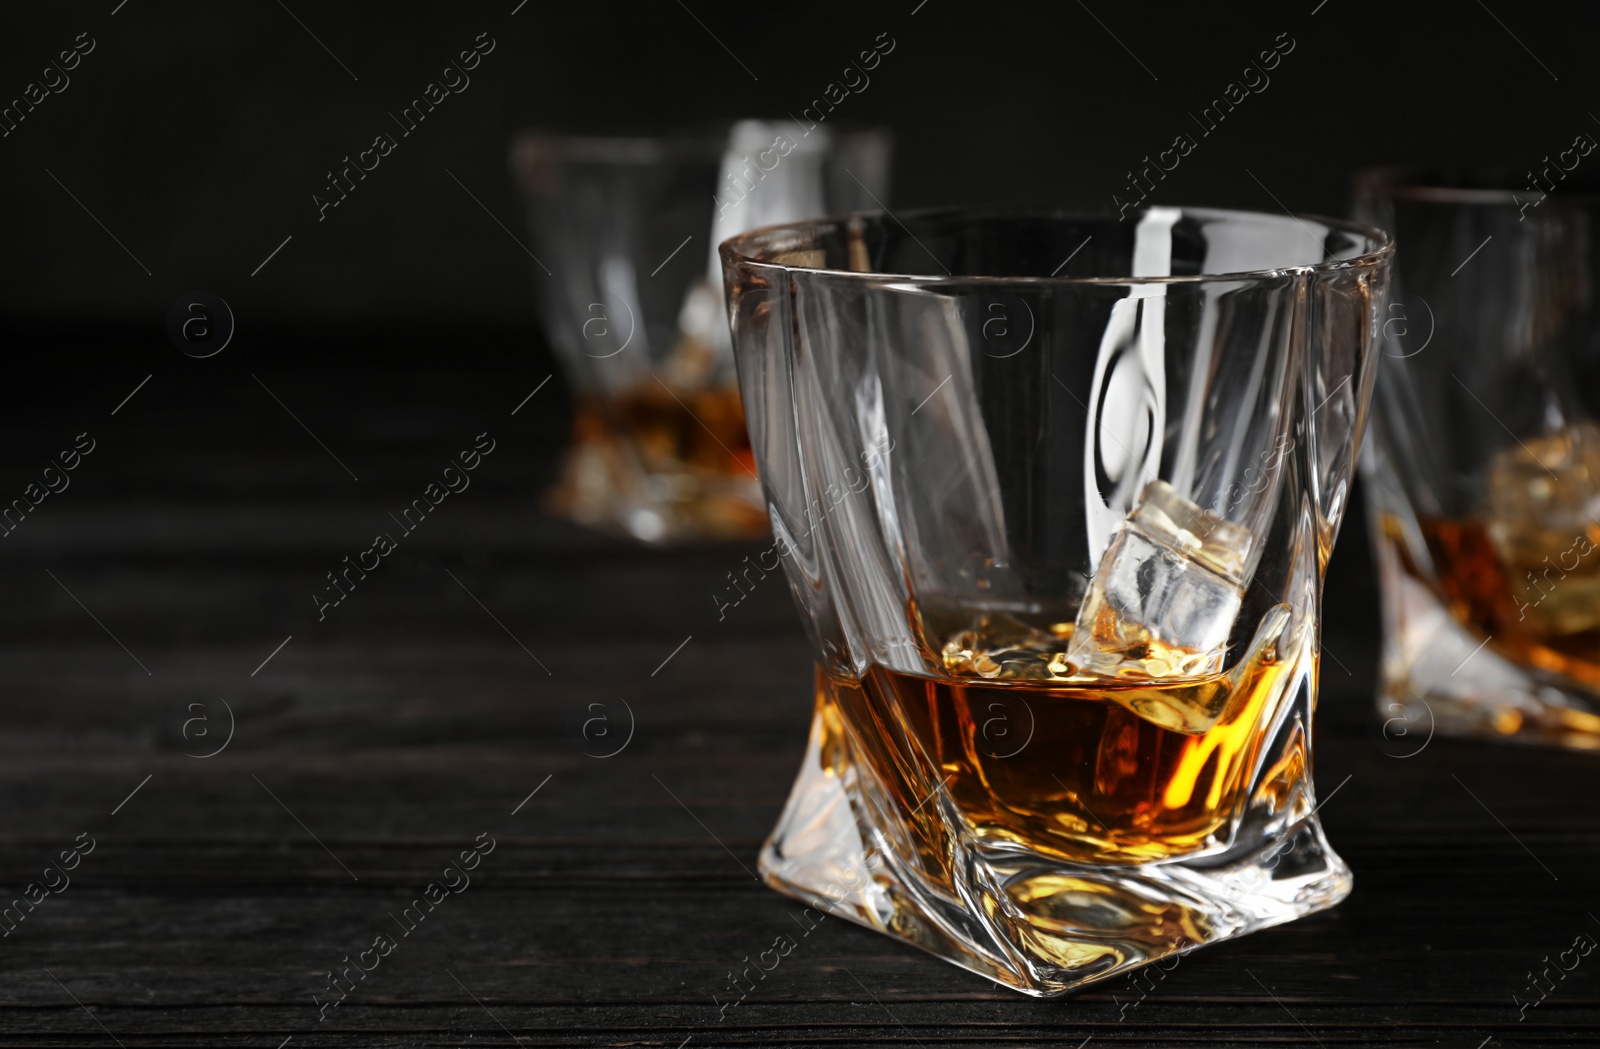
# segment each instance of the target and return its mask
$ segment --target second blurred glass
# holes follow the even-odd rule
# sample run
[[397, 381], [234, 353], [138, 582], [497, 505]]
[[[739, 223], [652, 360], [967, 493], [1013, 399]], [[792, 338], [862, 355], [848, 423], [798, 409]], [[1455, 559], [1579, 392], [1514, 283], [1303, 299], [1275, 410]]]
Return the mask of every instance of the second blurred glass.
[[1387, 734], [1422, 738], [1431, 731], [1600, 748], [1600, 425], [1600, 330], [1595, 311], [1600, 195], [1550, 165], [1535, 189], [1512, 190], [1533, 176], [1479, 172], [1372, 172], [1358, 186], [1361, 216], [1394, 232], [1400, 245], [1387, 341], [1375, 398], [1374, 439], [1364, 463], [1383, 589], [1386, 646], [1379, 704]]
[[545, 329], [577, 396], [572, 446], [546, 506], [561, 517], [654, 544], [763, 534], [769, 529], [739, 401], [715, 247], [721, 240], [751, 228], [831, 212], [875, 207], [887, 197], [890, 139], [884, 130], [832, 131], [824, 127], [748, 120], [701, 135], [613, 138], [527, 133], [515, 139], [510, 159], [526, 202], [535, 253], [549, 272], [535, 271]]

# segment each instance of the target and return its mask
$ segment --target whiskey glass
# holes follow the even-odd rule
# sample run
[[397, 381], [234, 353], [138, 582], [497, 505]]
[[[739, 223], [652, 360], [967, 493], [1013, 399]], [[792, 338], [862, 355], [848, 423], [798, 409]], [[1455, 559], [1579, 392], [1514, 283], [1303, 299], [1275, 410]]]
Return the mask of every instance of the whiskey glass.
[[611, 137], [526, 132], [513, 140], [509, 162], [526, 207], [533, 253], [535, 287], [546, 335], [576, 396], [572, 439], [557, 481], [544, 500], [547, 511], [654, 546], [765, 534], [767, 523], [739, 402], [715, 248], [722, 239], [747, 229], [842, 209], [870, 207], [887, 196], [890, 136], [880, 129], [836, 130], [823, 125], [745, 120], [696, 133]]
[[1393, 233], [1401, 245], [1375, 397], [1374, 439], [1362, 464], [1381, 579], [1386, 633], [1378, 708], [1388, 736], [1425, 740], [1430, 732], [1589, 749], [1600, 747], [1600, 481], [1600, 319], [1595, 312], [1600, 253], [1600, 184], [1578, 167], [1575, 147], [1531, 171], [1383, 169], [1366, 173], [1357, 182], [1357, 211]]
[[745, 233], [721, 245], [739, 379], [778, 551], [816, 658], [814, 715], [808, 748], [785, 809], [759, 857], [766, 883], [810, 905], [897, 937], [1024, 993], [1052, 997], [1158, 959], [1331, 907], [1351, 890], [1350, 871], [1327, 844], [1316, 816], [1311, 756], [1322, 577], [1345, 507], [1370, 390], [1392, 244], [1383, 232], [1333, 220], [1155, 206], [1125, 215], [1016, 210], [954, 210], [816, 220]]

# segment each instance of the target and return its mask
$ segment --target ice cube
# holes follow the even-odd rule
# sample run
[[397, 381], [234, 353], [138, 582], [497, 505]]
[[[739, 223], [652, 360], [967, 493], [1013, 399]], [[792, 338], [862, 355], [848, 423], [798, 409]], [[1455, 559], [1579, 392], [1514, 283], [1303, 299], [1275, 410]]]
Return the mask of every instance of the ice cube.
[[1128, 688], [1105, 689], [1104, 696], [1152, 723], [1169, 731], [1190, 735], [1199, 735], [1208, 732], [1224, 719], [1233, 717], [1265, 689], [1272, 689], [1271, 680], [1263, 671], [1282, 658], [1287, 629], [1293, 621], [1292, 609], [1284, 603], [1268, 610], [1261, 620], [1255, 635], [1242, 653], [1240, 662], [1227, 674], [1205, 678], [1192, 683], [1167, 681]]
[[1227, 640], [1241, 606], [1252, 535], [1246, 527], [1226, 521], [1185, 498], [1165, 482], [1157, 480], [1147, 484], [1136, 507], [1114, 532], [1078, 613], [1067, 658], [1083, 672], [1127, 679], [1190, 679], [1214, 675], [1224, 668]]
[[1567, 635], [1600, 627], [1600, 513], [1600, 427], [1586, 420], [1550, 434], [1527, 439], [1495, 456], [1488, 469], [1487, 530], [1509, 578], [1517, 621], [1541, 633]]

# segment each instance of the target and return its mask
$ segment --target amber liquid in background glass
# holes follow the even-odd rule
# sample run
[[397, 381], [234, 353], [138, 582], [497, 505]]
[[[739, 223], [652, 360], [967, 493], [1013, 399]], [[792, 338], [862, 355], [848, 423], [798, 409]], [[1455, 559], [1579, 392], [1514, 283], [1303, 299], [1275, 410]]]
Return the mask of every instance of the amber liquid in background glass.
[[[1101, 679], [1091, 683], [919, 676], [875, 667], [859, 682], [819, 673], [818, 690], [825, 731], [845, 734], [852, 749], [865, 758], [911, 818], [919, 848], [936, 849], [939, 837], [929, 764], [945, 779], [945, 789], [978, 839], [990, 845], [1013, 846], [1060, 859], [1090, 863], [1142, 863], [1179, 857], [1226, 841], [1247, 796], [1251, 770], [1265, 741], [1261, 728], [1265, 708], [1280, 694], [1290, 669], [1268, 644], [1231, 671], [1197, 681], [1160, 685]], [[1167, 728], [1134, 711], [1143, 708], [1161, 717], [1161, 707], [1221, 709], [1213, 728], [1195, 733]], [[1293, 746], [1283, 768], [1269, 770], [1267, 782], [1289, 784], [1304, 777], [1304, 746]], [[1036, 646], [1038, 663], [1072, 673], [1059, 660], [1072, 624], [1058, 624], [1059, 646]], [[1017, 666], [1024, 645], [1002, 645], [994, 654]]]
[[[1489, 638], [1489, 645], [1519, 663], [1562, 675], [1593, 688], [1600, 685], [1600, 524], [1594, 509], [1600, 501], [1600, 426], [1587, 420], [1566, 423], [1548, 433], [1524, 438], [1498, 452], [1485, 466], [1483, 507], [1475, 514], [1454, 518], [1420, 516], [1418, 525], [1437, 570], [1436, 590], [1457, 620]], [[1382, 525], [1397, 550], [1405, 550], [1400, 522], [1386, 517]], [[1404, 568], [1421, 581], [1428, 578], [1409, 563]]]
[[[692, 527], [699, 534], [714, 536], [758, 536], [767, 532], [740, 395], [736, 386], [674, 391], [653, 380], [617, 396], [581, 395], [575, 406], [571, 448], [566, 470], [549, 497], [551, 511], [580, 519], [602, 519], [604, 501], [620, 492], [644, 504], [658, 504], [677, 519], [670, 523], [674, 530]], [[648, 483], [655, 491], [640, 490]]]
[[651, 473], [666, 473], [687, 468], [748, 478], [755, 469], [739, 392], [735, 386], [676, 393], [653, 383], [621, 396], [605, 398], [583, 397], [575, 407], [573, 440], [587, 444], [625, 441], [639, 452]]
[[[1515, 562], [1498, 548], [1486, 523], [1480, 520], [1423, 518], [1418, 522], [1437, 571], [1440, 595], [1458, 620], [1493, 638], [1489, 643], [1515, 660], [1600, 687], [1600, 523], [1566, 530], [1552, 529], [1517, 536], [1518, 542], [1503, 544], [1516, 553]], [[1398, 538], [1399, 522], [1385, 521], [1385, 528]], [[1406, 569], [1419, 579], [1423, 576], [1410, 564]]]

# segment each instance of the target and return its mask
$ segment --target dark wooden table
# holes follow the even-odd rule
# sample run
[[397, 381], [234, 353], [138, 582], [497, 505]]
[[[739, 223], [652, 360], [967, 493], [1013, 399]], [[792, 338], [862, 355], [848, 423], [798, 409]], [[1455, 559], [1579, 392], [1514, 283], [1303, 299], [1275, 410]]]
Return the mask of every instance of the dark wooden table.
[[[1147, 992], [1121, 980], [1065, 1001], [1035, 1002], [845, 921], [823, 922], [724, 1023], [712, 1003], [730, 968], [790, 931], [797, 906], [753, 880], [756, 850], [777, 815], [806, 742], [810, 661], [785, 589], [773, 579], [719, 623], [712, 595], [752, 545], [660, 553], [628, 547], [543, 518], [536, 505], [568, 414], [559, 378], [511, 414], [551, 369], [516, 337], [410, 336], [423, 366], [398, 367], [388, 340], [356, 335], [328, 357], [270, 346], [209, 361], [183, 360], [146, 332], [125, 341], [126, 355], [79, 367], [90, 346], [42, 334], [26, 346], [39, 374], [4, 392], [2, 496], [9, 500], [82, 431], [98, 442], [65, 491], [48, 496], [0, 547], [3, 602], [0, 869], [5, 902], [22, 896], [61, 851], [91, 838], [95, 846], [0, 943], [0, 1046], [777, 1045], [1591, 1045], [1600, 1043], [1600, 955], [1584, 959], [1521, 1018], [1512, 997], [1580, 934], [1596, 935], [1600, 757], [1434, 740], [1407, 759], [1377, 738], [1371, 706], [1379, 625], [1359, 517], [1351, 521], [1330, 575], [1317, 773], [1327, 833], [1357, 873], [1355, 894], [1334, 911], [1194, 954]], [[453, 495], [320, 622], [312, 596], [482, 431], [498, 442], [465, 492]], [[410, 933], [398, 918], [475, 840], [494, 850]], [[383, 933], [398, 943], [318, 1022], [329, 979]], [[621, 752], [604, 754], [594, 717], [608, 717]]]

